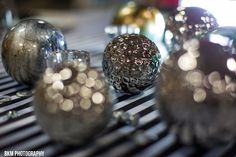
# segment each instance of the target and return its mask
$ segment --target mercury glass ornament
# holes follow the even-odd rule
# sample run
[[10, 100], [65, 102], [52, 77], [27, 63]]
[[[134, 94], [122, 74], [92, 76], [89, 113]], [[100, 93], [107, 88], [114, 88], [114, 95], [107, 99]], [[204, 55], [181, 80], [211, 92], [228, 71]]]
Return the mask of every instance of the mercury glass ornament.
[[160, 72], [160, 76], [157, 80], [156, 95], [158, 106], [164, 118], [169, 122], [171, 127], [179, 134], [182, 141], [186, 143], [192, 143], [194, 140], [198, 143], [208, 147], [229, 142], [236, 137], [236, 56], [235, 52], [225, 50], [221, 45], [209, 42], [210, 41], [200, 41], [196, 39], [192, 39], [185, 42], [183, 48], [176, 53], [171, 54], [169, 58], [163, 63]]
[[157, 76], [159, 68], [161, 55], [159, 51], [155, 44], [145, 36], [136, 34], [124, 34], [126, 35], [121, 35], [115, 38], [107, 45], [103, 58], [103, 70], [105, 75], [109, 82], [116, 90], [120, 92], [129, 93], [133, 94], [142, 92], [145, 88], [149, 87], [153, 83]]
[[27, 19], [29, 20], [24, 20], [20, 22], [11, 28], [6, 35], [3, 41], [2, 48], [2, 58], [4, 66], [6, 70], [15, 80], [19, 82], [30, 86], [35, 84], [39, 77], [41, 73], [45, 70], [46, 66], [46, 62], [45, 57], [53, 51], [66, 49], [65, 39], [61, 31], [60, 31], [46, 21], [35, 19]]
[[146, 36], [150, 39], [155, 42], [158, 42], [162, 40], [163, 35], [165, 28], [165, 21], [163, 16], [161, 12], [156, 8], [141, 4], [139, 4], [133, 1], [130, 1], [118, 9], [113, 18], [112, 25], [115, 26], [127, 26], [140, 29], [140, 34], [142, 34]]
[[60, 52], [49, 54], [50, 58], [48, 60], [49, 66], [44, 73], [37, 85], [34, 102], [34, 107], [38, 122], [42, 127], [44, 131], [50, 135], [50, 137], [56, 141], [73, 145], [79, 145], [87, 142], [100, 133], [106, 126], [112, 115], [112, 107], [110, 103], [109, 96], [108, 86], [98, 70], [89, 67], [88, 60], [88, 53], [81, 51], [76, 51], [66, 50], [66, 52]]
[[216, 28], [212, 31], [207, 34], [204, 38], [205, 39], [211, 41], [211, 42], [219, 44], [223, 46], [225, 50], [235, 52], [236, 54], [236, 27], [233, 27], [226, 26], [222, 27], [218, 27]]
[[168, 52], [177, 51], [181, 49], [183, 45], [183, 42], [192, 38], [197, 38], [199, 39], [218, 26], [217, 22], [214, 16], [206, 10], [196, 7], [179, 7], [169, 15], [166, 19], [166, 27], [164, 35], [164, 42], [168, 51]]

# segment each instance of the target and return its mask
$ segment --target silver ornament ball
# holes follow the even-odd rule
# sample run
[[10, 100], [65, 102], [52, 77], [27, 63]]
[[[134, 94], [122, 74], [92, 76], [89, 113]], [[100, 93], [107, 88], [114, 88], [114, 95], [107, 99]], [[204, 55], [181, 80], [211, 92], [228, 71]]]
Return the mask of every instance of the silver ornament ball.
[[154, 42], [153, 42], [146, 37], [142, 35], [134, 34], [127, 34], [118, 36], [111, 41], [110, 41], [105, 50], [103, 58], [103, 70], [105, 75], [109, 82], [118, 92], [122, 92], [132, 94], [136, 94], [141, 92], [148, 87], [152, 85], [157, 76], [159, 68], [160, 62], [160, 57], [161, 59], [160, 53]]
[[4, 66], [6, 70], [15, 80], [19, 82], [30, 86], [35, 84], [38, 79], [40, 74], [45, 70], [46, 66], [45, 59], [47, 55], [53, 51], [66, 49], [66, 44], [65, 39], [61, 31], [56, 28], [52, 25], [45, 21], [37, 19], [28, 19], [20, 22], [11, 28], [6, 34], [2, 44], [2, 59]]
[[181, 49], [185, 41], [193, 38], [197, 38], [199, 39], [205, 36], [208, 32], [219, 26], [218, 25], [217, 21], [215, 18], [211, 13], [204, 9], [197, 7], [179, 7], [171, 13], [170, 14], [166, 19], [166, 27], [164, 35], [164, 42], [168, 51], [168, 52], [177, 51]]

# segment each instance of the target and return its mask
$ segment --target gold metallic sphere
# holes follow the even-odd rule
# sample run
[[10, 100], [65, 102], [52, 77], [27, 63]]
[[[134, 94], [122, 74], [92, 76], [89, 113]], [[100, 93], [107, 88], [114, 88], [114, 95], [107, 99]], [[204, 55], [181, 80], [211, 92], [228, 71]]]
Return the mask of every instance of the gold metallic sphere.
[[118, 9], [113, 18], [112, 25], [126, 25], [138, 28], [140, 29], [140, 34], [142, 34], [146, 36], [155, 42], [157, 42], [161, 40], [164, 32], [165, 27], [165, 23], [164, 18], [161, 12], [156, 8], [143, 5], [142, 5], [132, 1], [127, 3], [123, 6]]

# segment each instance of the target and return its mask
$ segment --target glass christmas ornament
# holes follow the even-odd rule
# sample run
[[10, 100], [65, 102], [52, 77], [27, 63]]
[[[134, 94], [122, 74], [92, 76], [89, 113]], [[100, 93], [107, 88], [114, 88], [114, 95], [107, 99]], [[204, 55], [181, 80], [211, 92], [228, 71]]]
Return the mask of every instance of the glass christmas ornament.
[[133, 1], [130, 1], [123, 6], [118, 9], [113, 18], [112, 23], [113, 26], [127, 26], [137, 28], [139, 28], [140, 32], [140, 34], [143, 34], [156, 43], [162, 40], [163, 35], [165, 27], [165, 23], [164, 18], [161, 12], [156, 8], [145, 5], [139, 4]]
[[163, 62], [160, 72], [160, 77], [157, 78], [156, 95], [158, 106], [163, 116], [169, 123], [171, 127], [179, 134], [182, 141], [186, 143], [191, 143], [194, 141], [205, 146], [209, 147], [229, 142], [236, 137], [236, 56], [235, 52], [226, 50], [220, 45], [208, 41], [193, 39], [184, 42], [183, 49], [182, 49], [176, 53], [171, 54], [169, 58]]
[[5, 68], [8, 73], [17, 81], [24, 84], [32, 86], [38, 79], [40, 75], [46, 68], [46, 63], [45, 59], [47, 55], [53, 51], [66, 49], [66, 44], [65, 39], [61, 31], [60, 31], [53, 26], [47, 22], [42, 20], [36, 19], [27, 19], [29, 20], [24, 20], [20, 22], [11, 28], [7, 33], [3, 41], [2, 48], [2, 60]]
[[134, 34], [124, 34], [126, 35], [121, 35], [113, 39], [107, 46], [105, 50], [105, 53], [103, 57], [103, 70], [105, 75], [109, 82], [116, 90], [120, 92], [129, 93], [133, 94], [142, 92], [143, 90], [151, 85], [157, 76], [159, 68], [160, 62], [160, 53], [158, 49], [154, 43], [146, 37], [142, 35]]
[[99, 71], [89, 66], [89, 57], [87, 52], [81, 51], [76, 51], [67, 50], [49, 54], [47, 61], [48, 65], [42, 77], [39, 81], [37, 85], [34, 102], [34, 107], [36, 116], [39, 123], [42, 127], [44, 131], [50, 135], [50, 137], [56, 141], [72, 145], [80, 145], [87, 142], [101, 132], [106, 126], [112, 115], [112, 107], [110, 103], [108, 86]]
[[218, 26], [217, 22], [214, 16], [206, 10], [196, 7], [179, 7], [169, 15], [166, 19], [166, 27], [164, 35], [164, 42], [168, 51], [168, 52], [177, 51], [181, 49], [183, 45], [183, 42], [192, 38], [197, 38], [199, 39]]

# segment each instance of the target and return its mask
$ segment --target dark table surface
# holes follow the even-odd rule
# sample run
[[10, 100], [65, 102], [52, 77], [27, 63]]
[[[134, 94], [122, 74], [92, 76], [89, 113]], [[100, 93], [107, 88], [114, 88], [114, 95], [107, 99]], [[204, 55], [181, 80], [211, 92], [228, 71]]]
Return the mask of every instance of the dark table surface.
[[[168, 131], [167, 126], [161, 119], [158, 111], [154, 107], [155, 102], [154, 93], [154, 88], [147, 89], [141, 94], [137, 96], [131, 96], [119, 94], [113, 97], [114, 111], [122, 110], [134, 115], [140, 115], [139, 124], [135, 127], [130, 125], [120, 124], [112, 122], [108, 125], [106, 132], [101, 135], [91, 143], [84, 146], [72, 147], [53, 142], [41, 129], [37, 122], [33, 112], [33, 108], [31, 103], [33, 98], [32, 96], [26, 97], [21, 97], [17, 96], [17, 92], [29, 89], [11, 79], [5, 72], [0, 72], [0, 96], [10, 96], [12, 100], [0, 104], [0, 156], [3, 156], [4, 150], [43, 150], [46, 157], [54, 156], [83, 157], [92, 157], [96, 156], [103, 157], [167, 157], [235, 157], [236, 151], [236, 144], [234, 143], [224, 146], [220, 146], [209, 150], [201, 149], [195, 146], [186, 146], [181, 144], [178, 140], [176, 136]], [[91, 59], [92, 66], [96, 66], [101, 70], [102, 53], [108, 40], [104, 32], [104, 27], [108, 25], [110, 20], [112, 11], [100, 10], [90, 10], [77, 13], [74, 20], [75, 28], [65, 31], [66, 38], [68, 43], [68, 48], [73, 49], [82, 49], [91, 52]], [[18, 116], [14, 118], [14, 113]]]

